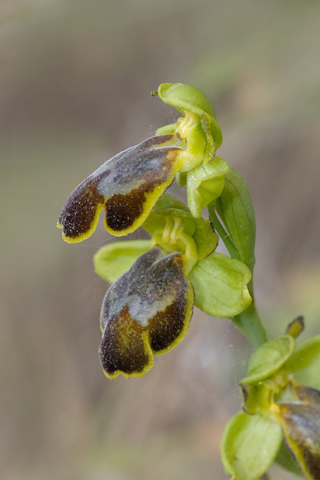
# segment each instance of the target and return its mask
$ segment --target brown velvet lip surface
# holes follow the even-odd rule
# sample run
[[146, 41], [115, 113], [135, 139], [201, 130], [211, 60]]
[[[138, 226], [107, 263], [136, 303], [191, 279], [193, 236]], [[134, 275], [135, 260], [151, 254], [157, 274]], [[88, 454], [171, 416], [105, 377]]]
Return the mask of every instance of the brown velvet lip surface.
[[303, 462], [307, 471], [311, 474], [311, 478], [320, 480], [320, 407], [315, 405], [289, 403], [287, 404], [278, 404], [280, 421], [288, 445], [299, 463]]
[[108, 160], [75, 188], [68, 198], [60, 214], [58, 224], [62, 227], [65, 238], [75, 241], [79, 238], [89, 236], [95, 228], [97, 221], [97, 214], [104, 205], [106, 212], [105, 221], [107, 229], [116, 232], [126, 231], [140, 218], [149, 195], [154, 195], [154, 204], [167, 186], [166, 183], [171, 183], [176, 172], [177, 157], [182, 148], [176, 145], [171, 145], [175, 141], [179, 143], [179, 137], [172, 135], [167, 135], [150, 138], [140, 144], [124, 151]]
[[118, 370], [129, 374], [133, 372], [142, 372], [151, 361], [150, 356], [151, 352], [160, 353], [170, 347], [182, 333], [185, 325], [187, 306], [187, 295], [191, 287], [184, 273], [184, 267], [181, 254], [177, 253], [163, 257], [160, 248], [154, 248], [139, 257], [133, 266], [113, 283], [109, 289], [103, 301], [101, 313], [101, 322], [103, 333], [100, 349], [100, 356], [102, 365], [106, 373], [111, 375]]

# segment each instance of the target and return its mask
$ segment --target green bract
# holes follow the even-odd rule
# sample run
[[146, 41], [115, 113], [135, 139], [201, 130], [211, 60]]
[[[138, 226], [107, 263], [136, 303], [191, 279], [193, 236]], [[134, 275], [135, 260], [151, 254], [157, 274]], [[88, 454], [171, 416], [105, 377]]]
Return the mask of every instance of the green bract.
[[232, 168], [225, 176], [225, 186], [221, 195], [214, 204], [210, 205], [209, 211], [214, 223], [213, 215], [215, 208], [230, 235], [232, 241], [239, 254], [239, 259], [245, 263], [252, 272], [255, 261], [255, 257], [254, 253], [256, 232], [254, 211], [247, 186], [241, 175]]

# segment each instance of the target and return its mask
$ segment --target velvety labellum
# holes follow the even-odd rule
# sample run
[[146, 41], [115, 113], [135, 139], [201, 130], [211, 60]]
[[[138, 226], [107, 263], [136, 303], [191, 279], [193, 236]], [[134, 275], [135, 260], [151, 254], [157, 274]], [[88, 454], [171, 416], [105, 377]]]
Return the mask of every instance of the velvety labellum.
[[312, 388], [307, 386], [299, 385], [292, 385], [292, 390], [296, 397], [303, 402], [310, 404], [313, 404], [318, 405], [319, 409], [320, 407], [320, 390]]
[[103, 301], [101, 313], [101, 326], [103, 333], [100, 349], [100, 355], [102, 366], [107, 377], [116, 378], [120, 372], [127, 377], [142, 376], [153, 366], [153, 355], [167, 352], [180, 342], [187, 332], [192, 314], [194, 298], [192, 287], [185, 274], [185, 267], [182, 254], [176, 253], [163, 257], [160, 248], [153, 248], [139, 257], [129, 270], [121, 276], [112, 284]]
[[150, 138], [136, 146], [128, 149], [108, 160], [86, 179], [71, 193], [62, 210], [59, 218], [58, 225], [63, 231], [63, 238], [69, 242], [78, 242], [90, 236], [96, 228], [100, 211], [105, 207], [105, 227], [109, 233], [118, 236], [126, 235], [132, 232], [141, 225], [158, 199], [173, 180], [181, 165], [182, 160], [180, 154], [184, 150], [177, 145], [180, 141], [180, 137], [176, 135], [164, 135]]
[[282, 403], [274, 406], [274, 412], [280, 423], [287, 443], [306, 477], [312, 480], [320, 480], [320, 410], [319, 406], [293, 403]]

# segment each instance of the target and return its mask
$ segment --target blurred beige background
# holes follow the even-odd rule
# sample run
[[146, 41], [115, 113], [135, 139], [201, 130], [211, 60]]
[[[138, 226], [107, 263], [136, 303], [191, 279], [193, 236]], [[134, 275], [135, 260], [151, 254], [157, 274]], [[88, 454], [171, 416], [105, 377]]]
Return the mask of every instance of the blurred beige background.
[[[0, 380], [0, 475], [3, 480], [159, 480], [225, 479], [219, 456], [219, 443], [224, 424], [242, 405], [237, 387], [251, 349], [226, 319], [212, 319], [196, 310], [189, 334], [183, 343], [169, 354], [157, 357], [153, 368], [143, 379], [108, 381], [101, 371], [97, 351], [100, 340], [99, 310], [107, 285], [93, 273], [92, 254], [110, 238], [101, 225], [92, 237], [79, 245], [64, 244], [56, 224], [60, 209], [71, 190], [107, 158], [153, 134], [158, 127], [175, 119], [175, 111], [149, 95], [162, 82], [184, 82], [202, 89], [212, 101], [225, 138], [219, 154], [244, 175], [251, 191], [257, 217], [256, 295], [270, 335], [280, 335], [293, 316], [305, 314], [308, 328], [301, 339], [320, 332], [320, 201], [320, 3], [315, 0], [242, 0], [2, 0], [0, 4], [0, 203], [1, 207]], [[275, 466], [271, 472], [271, 480], [293, 478]]]

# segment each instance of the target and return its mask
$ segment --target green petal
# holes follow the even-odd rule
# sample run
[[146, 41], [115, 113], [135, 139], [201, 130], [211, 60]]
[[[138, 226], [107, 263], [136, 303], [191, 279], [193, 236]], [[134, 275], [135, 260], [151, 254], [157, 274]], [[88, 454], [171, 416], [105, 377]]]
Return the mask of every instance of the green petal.
[[282, 439], [281, 429], [277, 423], [266, 417], [258, 415], [250, 416], [243, 412], [239, 412], [228, 423], [222, 437], [221, 448], [222, 461], [228, 474], [232, 475], [232, 480], [255, 480], [265, 473], [272, 464], [280, 447]]
[[225, 175], [229, 172], [230, 168], [226, 161], [215, 156], [211, 162], [206, 164], [204, 163], [199, 166], [188, 173], [187, 180], [187, 187], [188, 205], [193, 216], [198, 218], [202, 216], [202, 210], [210, 203], [220, 196], [225, 184]]
[[176, 123], [172, 123], [174, 124], [171, 124], [161, 127], [156, 131], [156, 135], [163, 135], [174, 134], [176, 129]]
[[220, 217], [227, 229], [235, 246], [239, 252], [240, 258], [252, 271], [255, 261], [254, 253], [256, 229], [255, 228], [255, 219], [254, 212], [249, 192], [246, 183], [240, 174], [233, 169], [225, 175], [225, 186], [221, 195], [216, 201], [216, 209]]
[[320, 480], [320, 406], [290, 403], [284, 403], [282, 404], [274, 405], [273, 410], [276, 417], [281, 425], [287, 443], [306, 477], [311, 480]]
[[108, 244], [99, 249], [97, 253], [94, 256], [94, 262], [95, 272], [101, 277], [111, 283], [112, 283], [121, 275], [130, 268], [139, 256], [147, 251], [151, 248], [151, 240], [136, 240], [134, 241], [125, 241]]
[[320, 389], [320, 335], [306, 341], [297, 348], [288, 361], [286, 365], [287, 369], [294, 374], [294, 378], [298, 383], [310, 385], [312, 387]]
[[251, 274], [248, 268], [242, 262], [232, 259], [214, 251], [210, 256], [203, 260], [198, 262], [191, 272], [189, 276], [195, 290], [195, 303], [198, 308], [213, 316], [222, 317], [231, 317], [238, 314], [247, 308], [252, 301], [247, 286], [251, 278]]
[[294, 349], [295, 345], [294, 339], [289, 335], [284, 336], [265, 343], [254, 352], [251, 357], [249, 363], [247, 376], [240, 381], [244, 385], [252, 384], [263, 380], [271, 376], [281, 368], [290, 356]]
[[96, 228], [100, 211], [105, 207], [105, 227], [110, 234], [117, 236], [127, 235], [139, 227], [147, 217], [153, 207], [166, 188], [170, 185], [181, 165], [183, 148], [177, 145], [182, 142], [177, 135], [168, 135], [150, 138], [138, 145], [122, 152], [107, 161], [85, 180], [72, 192], [64, 206], [59, 218], [58, 225], [63, 231], [63, 238], [68, 242], [78, 242], [90, 236]]
[[159, 245], [164, 251], [171, 252], [180, 251], [185, 253], [189, 260], [189, 264], [188, 271], [192, 269], [196, 261], [204, 259], [216, 248], [218, 241], [218, 236], [212, 231], [209, 220], [205, 220], [201, 218], [195, 219], [187, 207], [179, 200], [173, 196], [165, 193], [159, 200], [153, 209], [147, 220], [143, 223], [143, 228], [151, 234], [153, 243]]
[[297, 316], [294, 320], [289, 323], [286, 329], [285, 333], [286, 335], [290, 335], [294, 338], [297, 338], [303, 331], [305, 327], [304, 321], [304, 317], [302, 316]]
[[100, 347], [100, 356], [103, 369], [108, 378], [116, 378], [120, 373], [126, 377], [138, 377], [143, 375], [152, 367], [153, 361], [152, 353], [158, 354], [167, 352], [180, 342], [187, 333], [192, 314], [194, 298], [192, 287], [186, 276], [184, 261], [182, 255], [174, 254], [163, 257], [160, 248], [153, 248], [139, 257], [129, 270], [116, 280], [109, 289], [103, 301], [101, 312], [101, 326], [103, 330], [102, 341]]
[[154, 235], [157, 231], [163, 232], [166, 226], [166, 217], [176, 218], [180, 218], [182, 219], [185, 232], [191, 235], [196, 231], [196, 225], [190, 212], [183, 202], [182, 202], [175, 197], [169, 194], [165, 194], [158, 200], [151, 213], [142, 226], [150, 235]]

